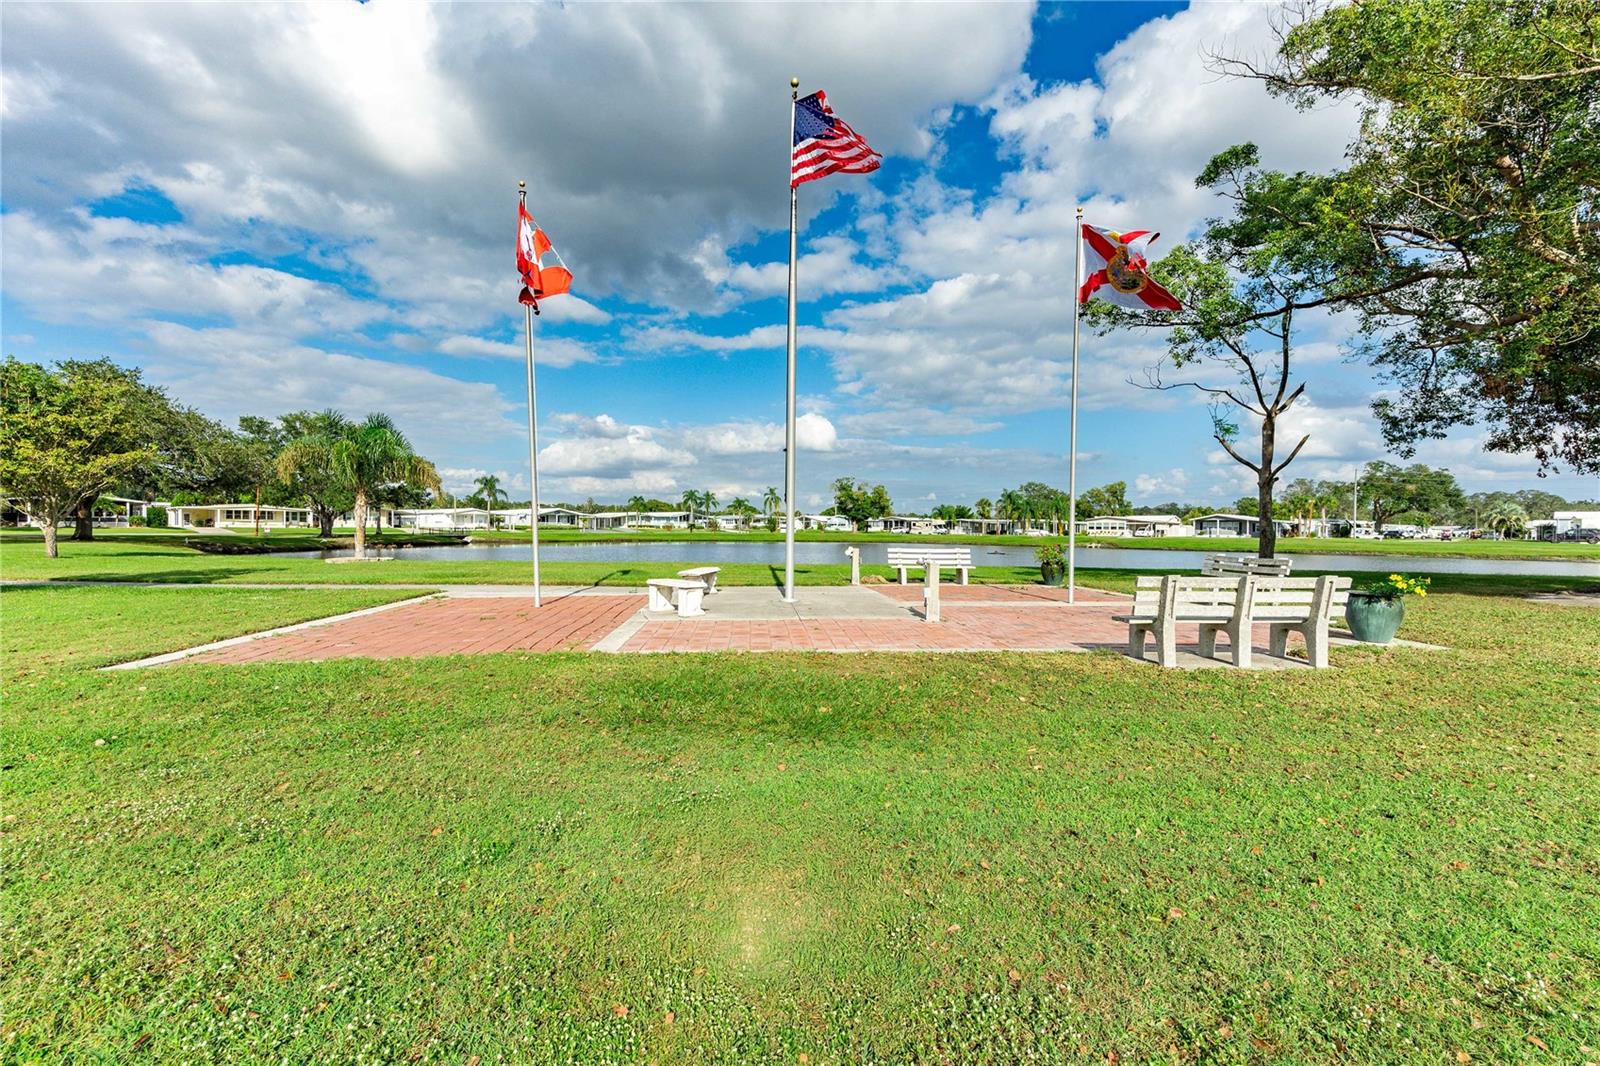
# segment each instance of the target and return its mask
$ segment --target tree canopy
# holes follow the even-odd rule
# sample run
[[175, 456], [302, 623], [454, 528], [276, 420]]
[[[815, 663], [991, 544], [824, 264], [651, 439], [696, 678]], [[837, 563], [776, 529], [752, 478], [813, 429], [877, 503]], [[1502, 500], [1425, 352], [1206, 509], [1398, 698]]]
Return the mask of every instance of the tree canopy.
[[855, 481], [849, 478], [839, 478], [833, 484], [835, 512], [849, 519], [859, 528], [871, 519], [891, 515], [893, 511], [893, 503], [885, 485], [869, 486], [865, 481]]
[[1305, 109], [1351, 98], [1361, 106], [1361, 134], [1347, 151], [1347, 168], [1333, 175], [1289, 174], [1260, 169], [1254, 145], [1232, 149], [1237, 219], [1231, 233], [1242, 246], [1296, 261], [1318, 285], [1296, 297], [1297, 307], [1346, 307], [1358, 312], [1361, 351], [1400, 389], [1373, 404], [1390, 445], [1408, 456], [1416, 443], [1469, 421], [1488, 424], [1490, 449], [1533, 452], [1545, 468], [1562, 461], [1579, 471], [1600, 471], [1600, 136], [1600, 7], [1588, 0], [1395, 0], [1386, 3], [1316, 4], [1305, 19], [1283, 29], [1278, 54], [1264, 67], [1239, 59], [1219, 59], [1220, 69], [1261, 80]]
[[42, 523], [47, 557], [58, 556], [56, 525], [83, 505], [92, 506], [94, 500], [143, 463], [151, 462], [157, 453], [148, 424], [139, 416], [161, 395], [141, 383], [139, 372], [115, 366], [107, 360], [61, 362], [52, 369], [8, 357], [0, 367], [0, 492], [23, 501], [30, 515]]

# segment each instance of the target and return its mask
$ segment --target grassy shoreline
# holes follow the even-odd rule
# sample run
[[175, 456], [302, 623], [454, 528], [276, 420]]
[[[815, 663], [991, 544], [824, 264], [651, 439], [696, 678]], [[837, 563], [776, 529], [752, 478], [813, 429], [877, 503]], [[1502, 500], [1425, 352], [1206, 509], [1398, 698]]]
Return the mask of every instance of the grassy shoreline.
[[[1527, 541], [1447, 541], [1365, 540], [1349, 538], [1285, 538], [1278, 542], [1279, 553], [1295, 555], [1336, 554], [1525, 560], [1600, 560], [1600, 545]], [[219, 534], [176, 530], [97, 530], [96, 540], [185, 540], [202, 550], [279, 552], [308, 551], [350, 546], [351, 530], [338, 530], [328, 541], [301, 530], [266, 531], [258, 538], [249, 532]], [[702, 543], [783, 542], [783, 535], [765, 532], [731, 533], [698, 530], [595, 532], [545, 528], [540, 531], [541, 543]], [[1065, 543], [1065, 537], [985, 536], [966, 537], [805, 531], [796, 534], [798, 543], [956, 543], [1008, 547], [1036, 547], [1048, 543]], [[1257, 546], [1253, 538], [1205, 537], [1167, 538], [1128, 538], [1080, 537], [1077, 544], [1131, 549], [1255, 553]], [[527, 543], [527, 531], [475, 531], [465, 534], [400, 532], [385, 530], [381, 536], [369, 535], [369, 544], [445, 545], [463, 542], [464, 537], [478, 543]], [[36, 530], [0, 530], [0, 543], [42, 540]], [[70, 551], [76, 542], [62, 540], [62, 552]]]

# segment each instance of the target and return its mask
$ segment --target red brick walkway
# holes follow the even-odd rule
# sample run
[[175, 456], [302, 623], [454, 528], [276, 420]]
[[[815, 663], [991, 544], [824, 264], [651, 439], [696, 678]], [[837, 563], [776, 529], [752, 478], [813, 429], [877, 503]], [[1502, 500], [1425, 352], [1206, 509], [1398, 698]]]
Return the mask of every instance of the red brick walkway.
[[[832, 651], [1072, 651], [1098, 647], [1124, 649], [1127, 637], [1126, 625], [1111, 620], [1119, 605], [1109, 603], [1103, 607], [1047, 609], [996, 607], [944, 607], [940, 624], [930, 624], [917, 619], [827, 619], [775, 621], [651, 620], [632, 636], [621, 650], [625, 652], [692, 652], [809, 650]], [[1195, 645], [1199, 639], [1196, 626], [1180, 626], [1177, 638], [1179, 645]], [[1268, 635], [1263, 625], [1254, 634], [1253, 645], [1265, 655]]]
[[643, 607], [644, 597], [637, 595], [570, 595], [548, 600], [536, 613], [527, 600], [519, 598], [467, 598], [432, 600], [343, 621], [251, 641], [193, 656], [191, 662], [236, 663], [357, 657], [381, 658], [519, 651], [547, 651], [574, 648], [587, 649]]

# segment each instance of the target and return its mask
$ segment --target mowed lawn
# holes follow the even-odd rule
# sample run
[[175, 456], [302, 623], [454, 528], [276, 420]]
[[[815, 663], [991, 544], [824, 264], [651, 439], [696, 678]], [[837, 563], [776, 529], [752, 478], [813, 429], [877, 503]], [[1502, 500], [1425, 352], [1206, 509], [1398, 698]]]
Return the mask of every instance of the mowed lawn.
[[45, 588], [0, 591], [4, 689], [3, 838], [7, 936], [0, 950], [0, 1058], [11, 1061], [811, 1062], [1585, 1062], [1600, 1055], [1600, 611], [1489, 594], [1561, 582], [1443, 582], [1454, 590], [1413, 602], [1405, 634], [1452, 650], [1336, 650], [1331, 672], [1160, 671], [1113, 655], [501, 656], [98, 672], [92, 666], [405, 594], [395, 590]]

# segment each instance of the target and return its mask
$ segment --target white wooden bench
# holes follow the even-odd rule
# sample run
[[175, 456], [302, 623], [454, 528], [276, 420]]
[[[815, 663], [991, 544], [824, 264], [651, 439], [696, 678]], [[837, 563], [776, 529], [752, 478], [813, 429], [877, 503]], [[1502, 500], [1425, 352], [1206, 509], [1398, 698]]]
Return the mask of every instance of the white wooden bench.
[[1259, 576], [1289, 576], [1292, 568], [1292, 559], [1285, 557], [1266, 559], [1251, 556], [1210, 553], [1205, 556], [1202, 569], [1202, 576], [1215, 577], [1249, 574]]
[[719, 567], [708, 566], [688, 569], [679, 571], [677, 576], [681, 579], [690, 580], [700, 580], [704, 585], [704, 591], [707, 596], [717, 591], [717, 581], [720, 571]]
[[1176, 627], [1183, 623], [1196, 623], [1199, 631], [1199, 651], [1202, 656], [1213, 657], [1218, 632], [1229, 636], [1234, 666], [1248, 668], [1252, 658], [1251, 625], [1268, 623], [1270, 653], [1281, 657], [1286, 653], [1288, 633], [1295, 630], [1305, 637], [1310, 665], [1318, 669], [1327, 667], [1328, 626], [1333, 613], [1346, 603], [1351, 580], [1347, 577], [1287, 578], [1246, 576], [1238, 577], [1138, 577], [1133, 612], [1112, 617], [1129, 625], [1129, 654], [1142, 660], [1145, 633], [1155, 636], [1158, 663], [1165, 667], [1176, 666]]
[[957, 572], [959, 585], [967, 585], [972, 567], [970, 548], [926, 545], [900, 545], [887, 548], [888, 565], [898, 570], [898, 584], [908, 584], [908, 570], [918, 568], [953, 569]]
[[706, 586], [704, 581], [697, 579], [671, 578], [667, 579], [650, 579], [646, 582], [649, 599], [647, 609], [652, 612], [667, 612], [675, 609], [679, 618], [703, 615], [702, 602]]

